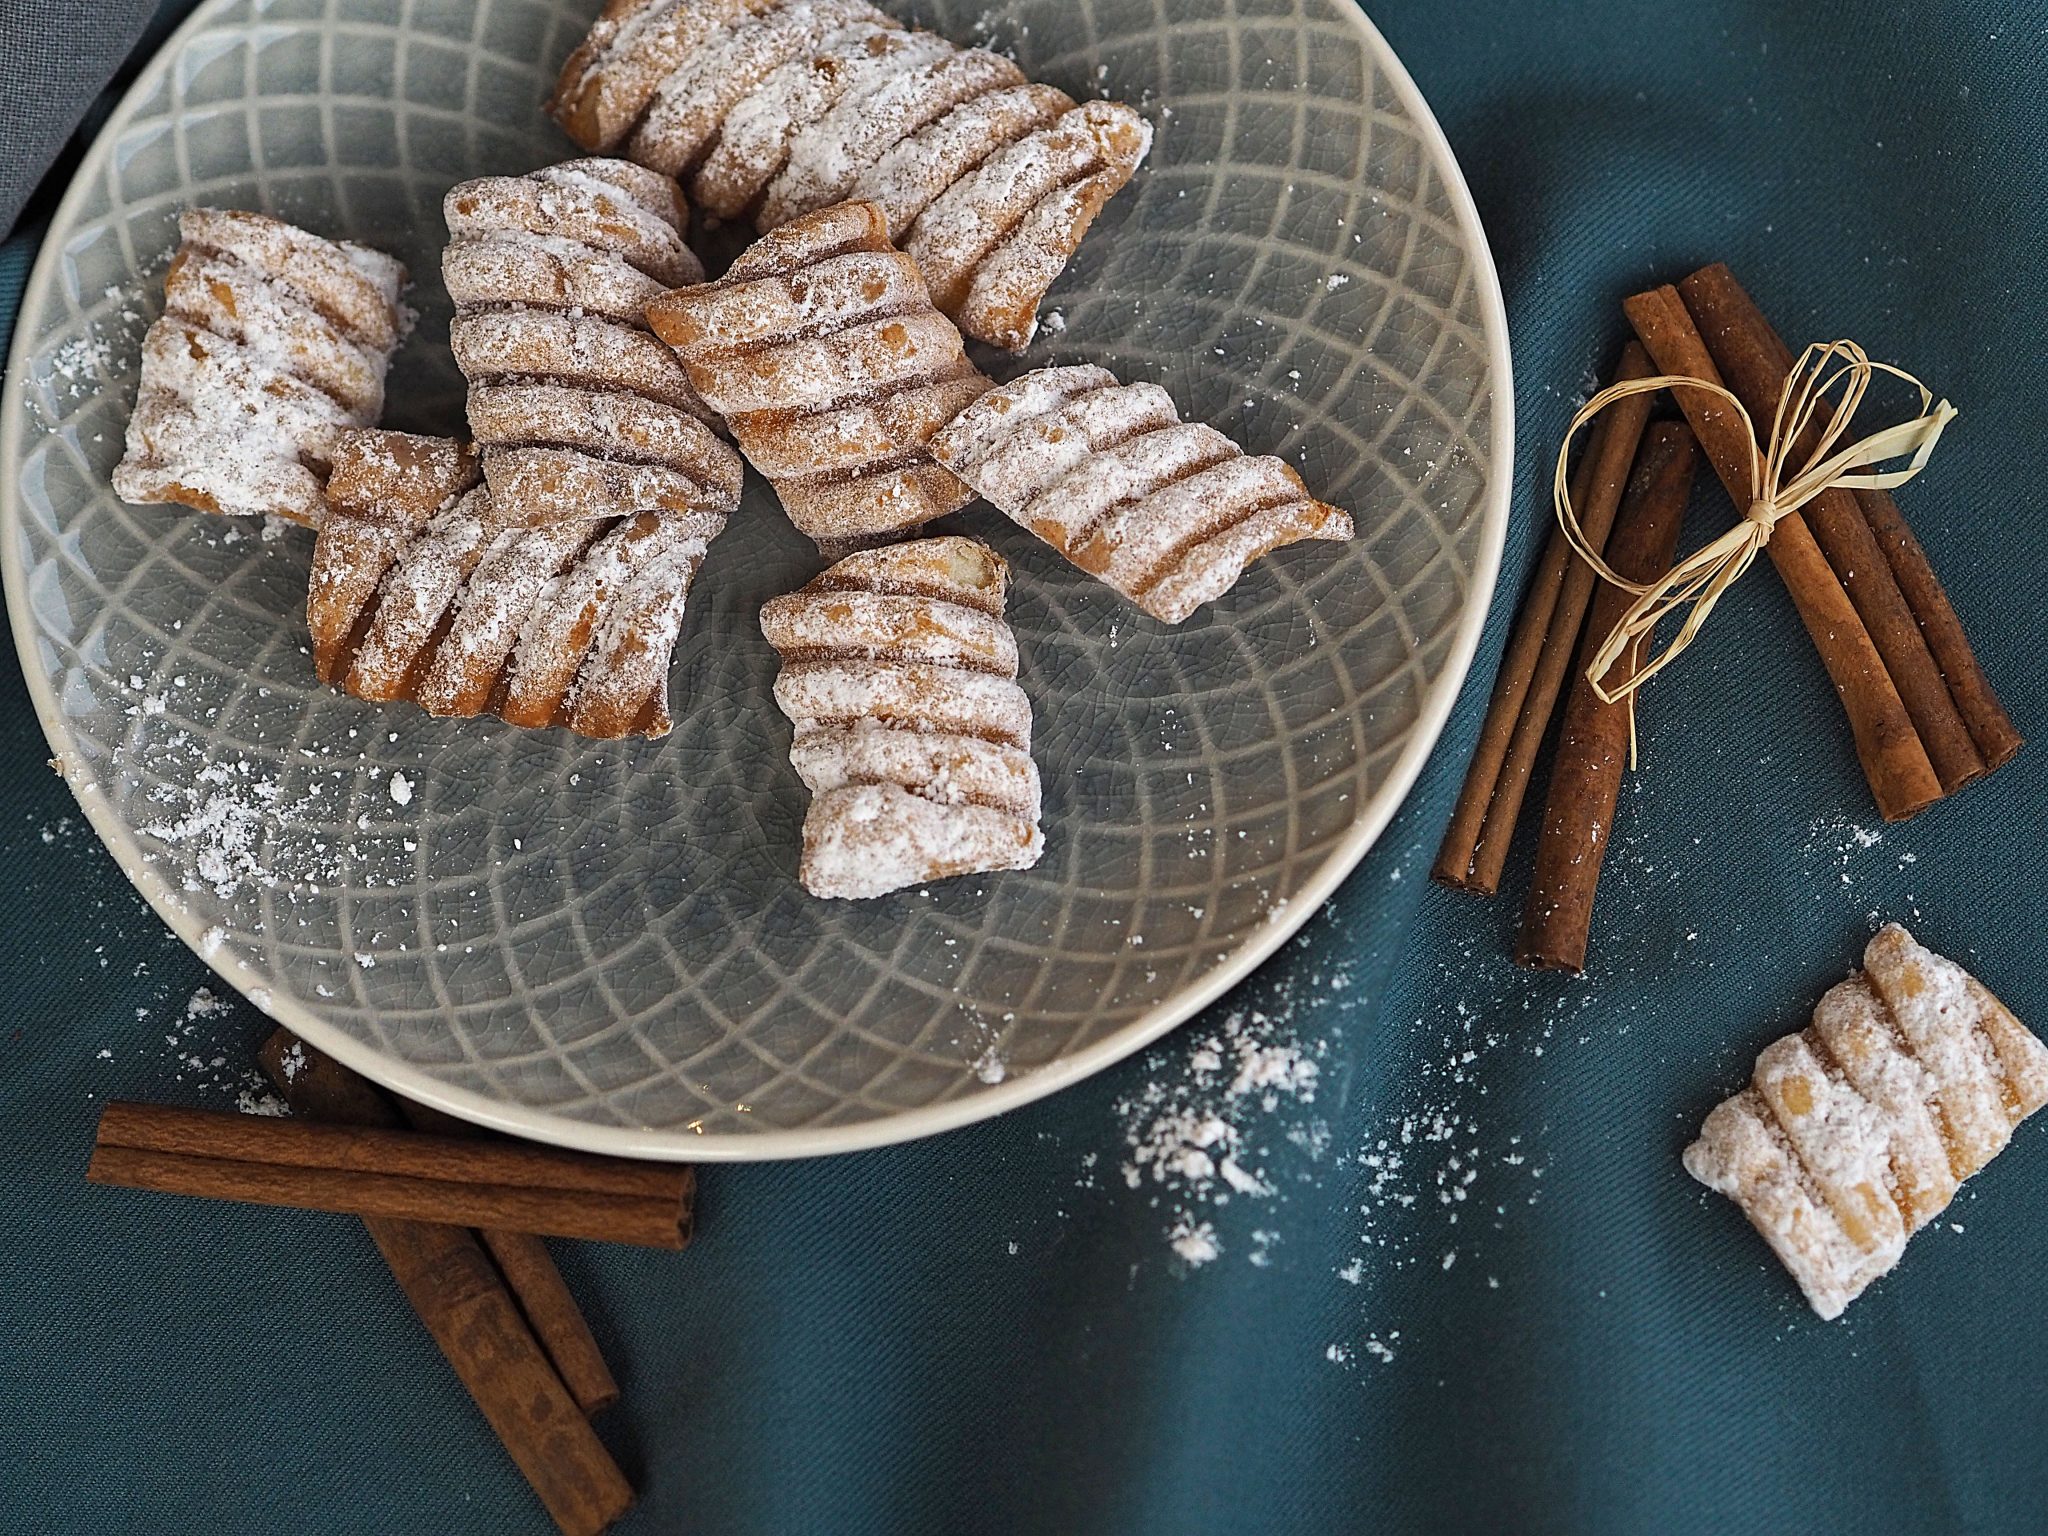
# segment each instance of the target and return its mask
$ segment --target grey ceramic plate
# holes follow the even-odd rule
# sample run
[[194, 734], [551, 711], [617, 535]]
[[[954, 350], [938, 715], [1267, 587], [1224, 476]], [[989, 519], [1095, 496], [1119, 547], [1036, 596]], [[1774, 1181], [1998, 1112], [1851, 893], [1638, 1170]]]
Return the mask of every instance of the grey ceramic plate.
[[570, 152], [537, 107], [594, 0], [210, 0], [166, 46], [107, 125], [58, 213], [24, 305], [0, 416], [0, 546], [15, 637], [52, 745], [98, 834], [168, 923], [260, 1007], [363, 1072], [458, 1114], [544, 1140], [651, 1157], [763, 1158], [852, 1149], [961, 1125], [1053, 1091], [1139, 1048], [1220, 995], [1281, 943], [1356, 864], [1415, 779], [1468, 665], [1497, 571], [1512, 444], [1506, 330], [1493, 267], [1460, 174], [1425, 105], [1381, 38], [1344, 0], [925, 0], [902, 13], [959, 39], [1011, 49], [1035, 79], [1133, 101], [1159, 126], [1151, 162], [1107, 213], [1049, 303], [1060, 317], [1023, 366], [1086, 359], [1167, 386], [1189, 414], [1298, 464], [1313, 488], [1357, 514], [1355, 544], [1302, 546], [1261, 563], [1224, 602], [1169, 631], [1072, 570], [984, 506], [954, 520], [1006, 553], [1046, 792], [1047, 852], [1039, 868], [856, 904], [812, 901], [793, 882], [802, 804], [755, 614], [818, 567], [758, 481], [706, 565], [677, 656], [673, 736], [624, 747], [362, 706], [316, 685], [302, 635], [308, 537], [115, 501], [108, 488], [177, 211], [195, 202], [254, 208], [396, 251], [414, 270], [423, 322], [395, 366], [389, 425], [454, 431], [461, 406], [437, 279], [442, 192], [458, 178], [531, 169]]

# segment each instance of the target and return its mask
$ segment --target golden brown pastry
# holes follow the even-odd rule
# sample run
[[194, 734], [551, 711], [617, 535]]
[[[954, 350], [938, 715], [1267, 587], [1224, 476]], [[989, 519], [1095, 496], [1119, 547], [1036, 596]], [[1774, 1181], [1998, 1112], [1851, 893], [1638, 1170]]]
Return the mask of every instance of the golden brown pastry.
[[1151, 146], [1151, 125], [1121, 102], [1093, 101], [1077, 106], [1068, 101], [1050, 122], [1003, 145], [924, 203], [929, 166], [948, 163], [957, 153], [947, 138], [979, 130], [979, 113], [947, 118], [903, 146], [902, 154], [856, 188], [889, 208], [892, 226], [926, 272], [936, 304], [971, 336], [1011, 351], [1022, 351], [1036, 335], [1038, 306], [1111, 196], [1127, 183]]
[[864, 898], [965, 873], [1028, 868], [1042, 855], [1039, 776], [1030, 754], [1030, 702], [1016, 682], [1018, 650], [1003, 616], [1008, 568], [993, 552], [971, 539], [943, 536], [848, 556], [799, 592], [772, 600], [762, 611], [762, 629], [783, 660], [774, 696], [796, 727], [791, 759], [813, 798], [804, 826], [800, 880], [819, 897]]
[[747, 457], [771, 482], [794, 523], [830, 555], [902, 535], [971, 501], [973, 492], [932, 460], [927, 447], [934, 432], [989, 386], [965, 356], [958, 329], [932, 307], [915, 261], [890, 245], [878, 207], [848, 202], [805, 217], [759, 239], [718, 282], [671, 291], [650, 303], [646, 314], [656, 333], [674, 348], [699, 395], [724, 417]]
[[935, 304], [972, 337], [1016, 351], [1032, 340], [1039, 304], [1107, 200], [1127, 183], [1150, 148], [1151, 126], [1127, 105], [1100, 100], [1081, 104], [1054, 88], [1028, 83], [1012, 61], [902, 24], [860, 0], [614, 0], [566, 65], [550, 107], [577, 143], [681, 177], [707, 212], [770, 229], [846, 199], [880, 203], [891, 235], [924, 264]]
[[384, 432], [349, 432], [337, 442], [327, 516], [315, 547], [307, 601], [317, 674], [356, 697], [379, 702], [410, 698], [432, 715], [468, 717], [488, 712], [527, 728], [559, 725], [591, 737], [660, 736], [669, 731], [668, 673], [690, 583], [727, 516], [717, 511], [654, 512], [527, 526], [499, 518], [472, 451], [447, 440]]
[[2004, 1148], [2018, 1123], [2048, 1102], [2048, 1051], [1979, 982], [1893, 924], [1883, 928], [1866, 947], [1863, 972], [1832, 989], [1821, 1001], [1810, 1029], [1772, 1043], [1758, 1058], [1752, 1084], [1714, 1109], [1682, 1160], [1695, 1179], [1733, 1198], [1786, 1265], [1821, 1318], [1833, 1318], [1902, 1256], [1907, 1239], [1946, 1207], [1959, 1185]]
[[394, 259], [359, 245], [329, 241], [262, 214], [194, 208], [180, 218], [181, 243], [165, 276], [165, 311], [145, 335], [137, 400], [128, 425], [125, 456], [112, 475], [116, 495], [132, 503], [171, 502], [229, 515], [269, 514], [312, 525], [324, 512], [322, 490], [336, 432], [375, 422], [382, 410], [385, 372], [405, 326], [398, 299], [405, 271]]
[[707, 413], [671, 353], [648, 332], [642, 313], [645, 303], [669, 287], [701, 280], [702, 267], [682, 239], [688, 212], [673, 180], [624, 161], [591, 159], [551, 166], [522, 177], [487, 177], [455, 186], [443, 205], [452, 240], [442, 259], [445, 281], [458, 310], [449, 335], [458, 364], [470, 380], [469, 419], [500, 518], [532, 525], [656, 509], [729, 512], [737, 505], [742, 473], [739, 457], [706, 424]]
[[1312, 498], [1291, 466], [1272, 456], [1251, 456], [1207, 425], [1181, 422], [1171, 398], [1155, 384], [1122, 385], [1104, 368], [1078, 366], [1038, 370], [989, 391], [933, 438], [933, 455], [996, 506], [1072, 561], [1165, 622], [1177, 623], [1230, 589], [1250, 562], [1275, 549], [1305, 539], [1346, 540], [1354, 533], [1349, 514]]
[[612, 153], [647, 109], [663, 79], [729, 26], [774, 7], [775, 0], [608, 0], [587, 35], [568, 58], [546, 107], [576, 143], [595, 153]]

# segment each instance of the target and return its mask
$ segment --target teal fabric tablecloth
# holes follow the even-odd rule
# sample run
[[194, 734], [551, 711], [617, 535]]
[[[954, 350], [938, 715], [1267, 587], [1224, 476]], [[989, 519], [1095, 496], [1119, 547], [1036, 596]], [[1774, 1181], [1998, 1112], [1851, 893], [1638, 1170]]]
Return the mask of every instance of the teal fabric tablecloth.
[[[1145, 1056], [1020, 1114], [918, 1144], [815, 1164], [708, 1170], [698, 1244], [681, 1256], [562, 1245], [561, 1262], [623, 1377], [626, 1399], [602, 1427], [644, 1496], [624, 1532], [1855, 1532], [2041, 1532], [2048, 1523], [2048, 1116], [2033, 1124], [1842, 1322], [1820, 1325], [1735, 1211], [1682, 1174], [1677, 1153], [1708, 1107], [1849, 968], [1879, 914], [1975, 967], [2026, 1019], [2048, 1024], [2039, 850], [2048, 827], [2048, 743], [1907, 827], [1879, 825], [1824, 678], [1773, 575], [1752, 574], [1645, 707], [1646, 769], [1625, 793], [1589, 980], [1518, 974], [1505, 959], [1520, 890], [1490, 905], [1430, 888], [1425, 877], [1544, 518], [1550, 457], [1571, 409], [1620, 346], [1619, 297], [1721, 257], [1797, 339], [1847, 334], [1932, 380], [1964, 413], [1906, 502], [2021, 729], [2048, 730], [2041, 652], [2043, 379], [2048, 332], [2048, 38], [2038, 8], [1961, 0], [1892, 3], [1384, 0], [1374, 14], [1433, 101], [1474, 185], [1507, 288], [1518, 372], [1519, 465], [1505, 588], [1449, 733], [1407, 808], [1327, 911], [1240, 993]], [[9, 660], [0, 663], [0, 982], [0, 1527], [10, 1532], [511, 1532], [546, 1526], [353, 1222], [90, 1189], [80, 1178], [96, 1113], [109, 1096], [232, 1103], [261, 1022], [245, 1005], [212, 1003], [203, 967], [162, 930], [79, 823]], [[1273, 1192], [1191, 1203], [1184, 1180], [1126, 1182], [1132, 1140], [1175, 1104], [1226, 1111]], [[1259, 1046], [1321, 1050], [1312, 1104], [1296, 1079], [1233, 1098], [1200, 1071], [1199, 1042], [1231, 1031]], [[32, 222], [0, 255], [0, 298], [10, 313], [35, 235]], [[1168, 1237], [1208, 1222], [1220, 1256], [1193, 1265]], [[1694, 536], [1726, 508], [1702, 496]]]

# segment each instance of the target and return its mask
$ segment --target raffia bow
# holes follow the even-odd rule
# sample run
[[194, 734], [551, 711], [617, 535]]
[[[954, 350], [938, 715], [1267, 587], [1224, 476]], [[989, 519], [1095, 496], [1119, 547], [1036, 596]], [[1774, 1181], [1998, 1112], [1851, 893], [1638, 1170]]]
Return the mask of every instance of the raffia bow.
[[[1566, 539], [1602, 580], [1636, 594], [1635, 600], [1595, 653], [1586, 674], [1597, 695], [1609, 704], [1628, 696], [1686, 651], [1723, 595], [1762, 552], [1779, 522], [1831, 487], [1889, 489], [1909, 481], [1923, 469], [1945, 427], [1958, 413], [1945, 399], [1938, 402], [1916, 377], [1891, 365], [1875, 362], [1852, 340], [1810, 345], [1793, 365], [1779, 400], [1767, 448], [1759, 448], [1752, 418], [1735, 395], [1722, 385], [1687, 376], [1662, 375], [1617, 383], [1597, 393], [1577, 412], [1558, 454], [1553, 489], [1556, 514]], [[1570, 498], [1566, 467], [1573, 439], [1588, 422], [1617, 400], [1666, 388], [1702, 390], [1726, 401], [1741, 422], [1749, 460], [1749, 503], [1742, 520], [1680, 562], [1656, 583], [1642, 584], [1616, 573], [1587, 542]], [[1903, 379], [1919, 391], [1921, 414], [1838, 448], [1878, 370]], [[1635, 659], [1660, 624], [1683, 609], [1684, 621], [1669, 645], [1611, 689], [1605, 680], [1624, 657]], [[1796, 447], [1827, 411], [1824, 426], [1796, 472], [1791, 464]], [[1908, 457], [1902, 469], [1861, 474], [1866, 467]]]

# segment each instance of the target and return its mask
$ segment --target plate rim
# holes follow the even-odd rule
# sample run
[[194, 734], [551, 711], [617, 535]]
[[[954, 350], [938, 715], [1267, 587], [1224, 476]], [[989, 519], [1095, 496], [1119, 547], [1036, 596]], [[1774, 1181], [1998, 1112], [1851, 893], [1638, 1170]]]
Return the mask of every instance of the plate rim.
[[264, 974], [232, 952], [207, 954], [204, 925], [147, 859], [132, 830], [116, 818], [88, 776], [81, 784], [72, 737], [34, 654], [36, 640], [21, 557], [20, 445], [29, 339], [19, 317], [43, 302], [57, 275], [61, 247], [54, 239], [95, 184], [141, 98], [159, 87], [176, 52], [242, 0], [203, 0], [152, 55], [96, 134], [51, 218], [18, 308], [0, 398], [0, 570], [17, 658], [43, 733], [88, 824], [147, 905], [204, 964], [266, 1016], [365, 1077], [407, 1098], [506, 1134], [583, 1151], [656, 1161], [764, 1162], [853, 1152], [920, 1139], [1005, 1114], [1076, 1084], [1156, 1042], [1243, 982], [1302, 928], [1357, 868], [1404, 804], [1441, 737], [1471, 668], [1497, 589], [1509, 520], [1515, 449], [1512, 359], [1506, 309], [1494, 256], [1460, 163], [1433, 111], [1394, 49], [1356, 0], [1333, 0], [1357, 29], [1436, 161], [1458, 226], [1469, 242], [1493, 396], [1489, 418], [1496, 454], [1481, 508], [1482, 529], [1468, 597], [1443, 668], [1425, 696], [1409, 739], [1369, 803], [1287, 906], [1193, 984], [1081, 1051], [962, 1098], [845, 1125], [740, 1134], [596, 1124], [445, 1084], [337, 1029], [289, 996], [279, 997]]

